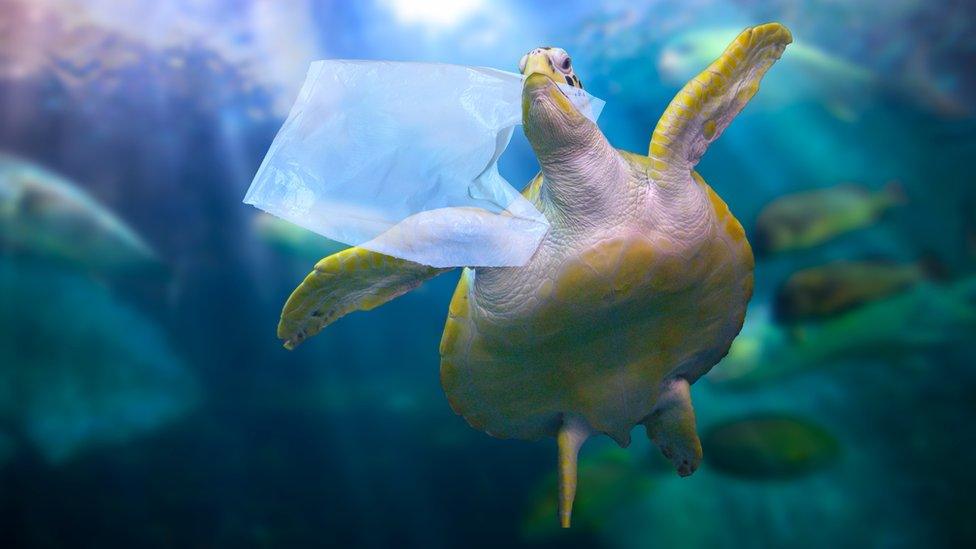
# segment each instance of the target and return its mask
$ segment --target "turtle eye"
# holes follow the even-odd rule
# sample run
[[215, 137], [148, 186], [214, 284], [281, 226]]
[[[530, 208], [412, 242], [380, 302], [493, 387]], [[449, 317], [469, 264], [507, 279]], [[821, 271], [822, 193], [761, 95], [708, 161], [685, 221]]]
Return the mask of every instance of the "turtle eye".
[[571, 58], [567, 57], [562, 63], [562, 69], [565, 70], [569, 70], [569, 69], [571, 65]]

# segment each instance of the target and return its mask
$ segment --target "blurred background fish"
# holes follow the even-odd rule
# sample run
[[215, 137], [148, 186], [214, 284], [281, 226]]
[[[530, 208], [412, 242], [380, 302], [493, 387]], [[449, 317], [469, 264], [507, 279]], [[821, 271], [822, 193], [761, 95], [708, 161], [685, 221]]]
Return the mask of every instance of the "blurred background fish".
[[828, 466], [838, 458], [840, 453], [840, 444], [829, 432], [814, 423], [799, 417], [771, 414], [760, 414], [748, 417], [732, 419], [722, 424], [714, 426], [704, 434], [703, 446], [707, 451], [709, 463], [716, 469], [730, 475], [754, 479], [776, 479], [800, 476]]
[[31, 442], [34, 451], [50, 464], [63, 463], [82, 451], [123, 442], [174, 420], [191, 410], [197, 401], [198, 389], [194, 374], [174, 352], [153, 322], [114, 299], [105, 288], [78, 274], [59, 272], [25, 262], [4, 260], [0, 264], [0, 289], [5, 298], [0, 303], [0, 325], [4, 326], [0, 341], [0, 392], [0, 423]]
[[60, 260], [94, 272], [134, 271], [157, 263], [158, 259], [148, 244], [112, 212], [96, 202], [78, 187], [39, 167], [11, 157], [0, 156], [0, 244], [11, 251]]
[[[768, 108], [781, 108], [791, 103], [813, 99], [821, 102], [834, 117], [849, 121], [857, 118], [867, 95], [876, 82], [876, 76], [870, 70], [797, 40], [791, 47], [791, 51], [777, 67], [780, 73], [764, 84], [762, 97], [757, 98], [757, 103]], [[667, 41], [657, 59], [657, 69], [663, 81], [670, 85], [679, 86], [695, 76], [705, 66], [720, 55], [741, 30], [737, 27], [718, 27], [692, 30], [675, 35]]]
[[[0, 0], [0, 526], [4, 547], [304, 547], [679, 547], [972, 546], [976, 541], [976, 416], [972, 404], [976, 390], [976, 183], [971, 175], [976, 149], [976, 10], [970, 1], [866, 0], [619, 0], [543, 2], [464, 0], [267, 1], [259, 0]], [[757, 256], [755, 294], [741, 334], [722, 363], [692, 388], [705, 462], [690, 478], [676, 477], [641, 432], [626, 451], [596, 439], [581, 450], [576, 527], [557, 529], [550, 445], [496, 442], [467, 427], [440, 394], [437, 346], [456, 275], [444, 275], [365, 317], [351, 315], [293, 354], [282, 351], [273, 330], [285, 297], [318, 260], [343, 246], [245, 206], [240, 201], [314, 60], [336, 58], [460, 63], [514, 71], [521, 56], [540, 45], [565, 48], [588, 91], [608, 101], [599, 125], [617, 147], [643, 153], [656, 120], [682, 84], [709, 64], [740, 29], [774, 19], [790, 27], [796, 40], [748, 106], [697, 168], [747, 228]], [[539, 166], [519, 131], [499, 165], [508, 181], [529, 181]]]
[[753, 314], [723, 363], [725, 367], [714, 369], [709, 378], [718, 383], [750, 383], [804, 371], [810, 369], [853, 365], [863, 361], [878, 360], [899, 365], [913, 357], [945, 353], [953, 348], [964, 350], [976, 325], [976, 279], [970, 277], [946, 286], [920, 284], [901, 294], [858, 307], [830, 319], [785, 327], [772, 322], [769, 314]]
[[934, 259], [927, 259], [914, 263], [900, 264], [888, 261], [837, 261], [824, 265], [802, 269], [793, 273], [777, 290], [773, 304], [774, 317], [779, 323], [786, 324], [832, 317], [866, 303], [883, 299], [926, 279], [936, 279], [942, 276], [942, 269]]
[[762, 209], [758, 216], [754, 233], [750, 239], [758, 254], [767, 254], [813, 247], [845, 233], [870, 226], [878, 221], [887, 210], [904, 202], [904, 197], [899, 184], [890, 184], [881, 191], [872, 191], [857, 185], [845, 185], [785, 195], [776, 199]]

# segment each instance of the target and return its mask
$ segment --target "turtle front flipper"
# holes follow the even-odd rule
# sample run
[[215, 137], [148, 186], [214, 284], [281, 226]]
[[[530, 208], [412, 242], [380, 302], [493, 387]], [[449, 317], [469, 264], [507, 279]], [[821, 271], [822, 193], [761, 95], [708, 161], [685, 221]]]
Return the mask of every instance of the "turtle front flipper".
[[283, 340], [285, 348], [292, 349], [305, 339], [316, 334], [326, 326], [345, 315], [356, 310], [370, 310], [412, 290], [427, 280], [451, 269], [436, 268], [385, 255], [358, 247], [353, 247], [324, 258], [317, 263], [313, 270], [295, 290], [284, 305], [277, 331], [278, 337]]
[[654, 412], [643, 421], [648, 435], [675, 467], [680, 476], [688, 476], [696, 470], [702, 457], [702, 448], [696, 429], [695, 416], [690, 397], [690, 386], [687, 380], [678, 377], [666, 385], [660, 397]]
[[723, 54], [706, 69], [683, 87], [671, 102], [655, 128], [649, 147], [649, 156], [653, 159], [651, 177], [656, 181], [683, 181], [698, 162], [711, 142], [717, 138], [759, 89], [759, 82], [773, 63], [779, 59], [786, 46], [793, 41], [790, 31], [778, 23], [769, 23], [744, 30], [730, 45]]
[[[283, 340], [285, 348], [292, 349], [305, 339], [314, 335], [339, 318], [356, 310], [370, 310], [412, 290], [426, 281], [452, 269], [431, 267], [357, 247], [353, 247], [320, 260], [309, 275], [293, 292], [285, 304], [277, 330], [278, 337]], [[538, 208], [543, 177], [539, 172], [520, 194]]]

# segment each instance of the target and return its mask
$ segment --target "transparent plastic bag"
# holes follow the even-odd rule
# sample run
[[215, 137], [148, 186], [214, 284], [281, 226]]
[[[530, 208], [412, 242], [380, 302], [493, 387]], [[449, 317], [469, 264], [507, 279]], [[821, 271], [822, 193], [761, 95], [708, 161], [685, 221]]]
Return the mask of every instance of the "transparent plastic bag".
[[[332, 60], [313, 62], [297, 101], [272, 144], [243, 201], [333, 240], [432, 266], [519, 266], [529, 261], [548, 229], [546, 218], [498, 173], [497, 162], [521, 119], [522, 75], [490, 69], [446, 64]], [[595, 120], [605, 103], [581, 90], [564, 85], [560, 87], [583, 114]]]

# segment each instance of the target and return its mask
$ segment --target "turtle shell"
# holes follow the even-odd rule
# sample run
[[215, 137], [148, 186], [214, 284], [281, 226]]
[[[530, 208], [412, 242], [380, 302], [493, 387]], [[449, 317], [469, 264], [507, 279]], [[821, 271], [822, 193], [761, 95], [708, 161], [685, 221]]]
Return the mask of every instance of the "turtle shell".
[[[454, 410], [475, 427], [497, 437], [531, 439], [556, 435], [564, 416], [581, 415], [594, 431], [606, 433], [626, 445], [632, 428], [652, 412], [663, 380], [679, 375], [693, 382], [723, 357], [741, 327], [753, 282], [753, 256], [741, 226], [721, 199], [697, 176], [694, 183], [708, 200], [704, 224], [696, 228], [699, 237], [689, 244], [664, 234], [614, 226], [575, 249], [562, 253], [541, 253], [543, 264], [520, 268], [532, 287], [521, 292], [519, 302], [506, 305], [514, 314], [500, 314], [497, 308], [484, 308], [479, 302], [479, 276], [491, 281], [494, 271], [465, 269], [453, 297], [440, 348], [442, 386]], [[509, 268], [504, 277], [516, 280], [520, 275]], [[548, 239], [542, 246], [555, 246]]]

